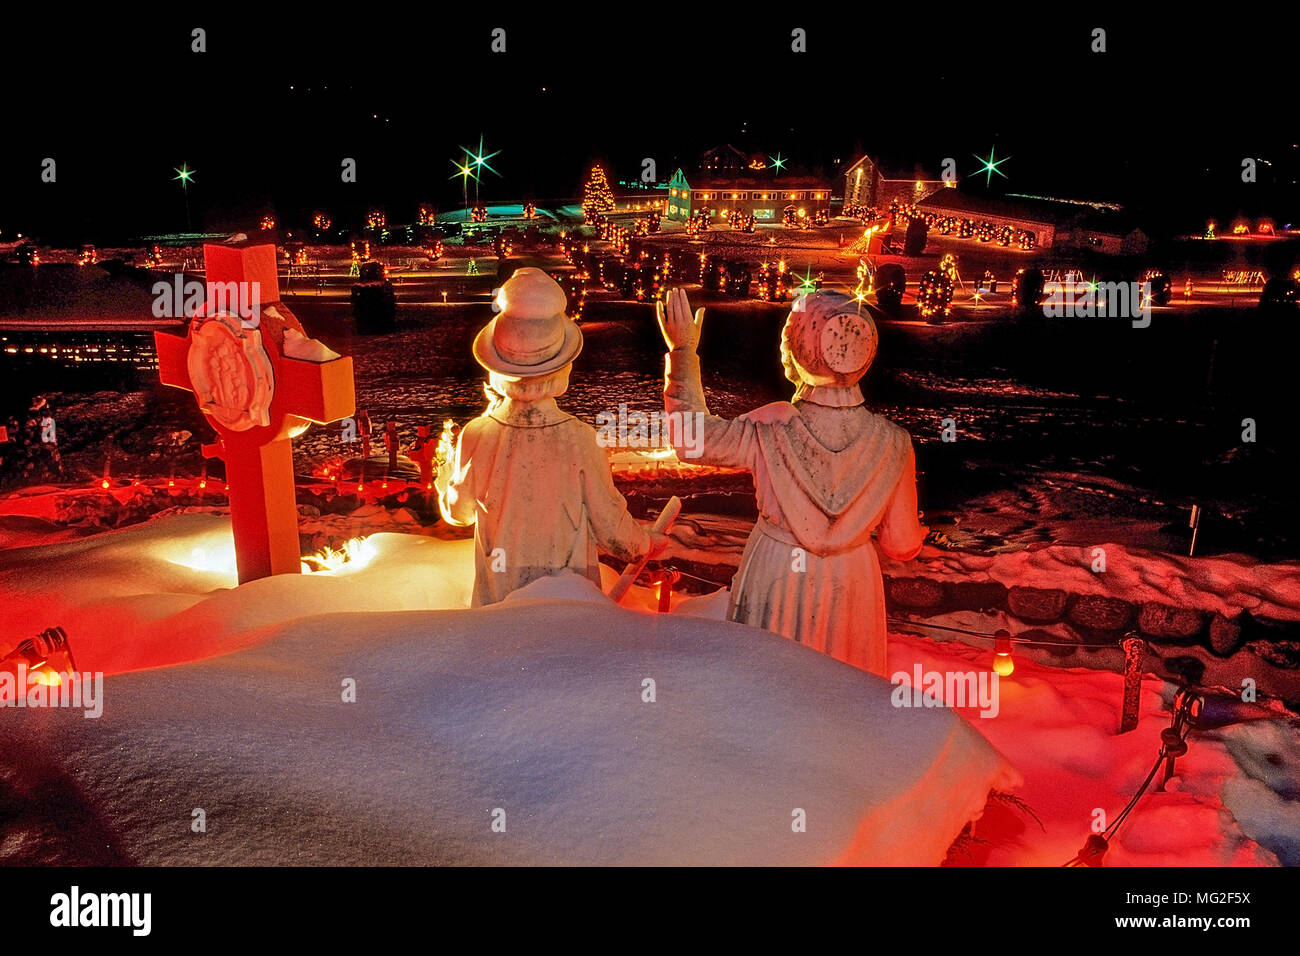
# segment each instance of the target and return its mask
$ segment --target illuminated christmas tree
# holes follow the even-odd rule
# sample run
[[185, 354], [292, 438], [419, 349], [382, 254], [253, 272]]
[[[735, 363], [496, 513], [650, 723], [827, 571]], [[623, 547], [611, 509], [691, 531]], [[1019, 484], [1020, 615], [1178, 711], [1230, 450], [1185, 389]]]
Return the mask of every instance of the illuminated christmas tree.
[[949, 315], [954, 291], [953, 281], [948, 272], [932, 270], [925, 273], [920, 281], [917, 297], [920, 314], [929, 319], [940, 319]]
[[590, 221], [598, 214], [612, 212], [615, 207], [614, 198], [603, 169], [600, 165], [594, 165], [584, 186], [582, 206], [586, 218]]

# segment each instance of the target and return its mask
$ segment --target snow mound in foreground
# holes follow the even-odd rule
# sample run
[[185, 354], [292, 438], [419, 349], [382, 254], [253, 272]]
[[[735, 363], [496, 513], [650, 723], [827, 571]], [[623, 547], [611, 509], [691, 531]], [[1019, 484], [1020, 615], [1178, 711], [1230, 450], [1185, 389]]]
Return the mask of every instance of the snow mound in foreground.
[[[59, 622], [67, 627], [82, 669], [145, 670], [106, 677], [103, 717], [88, 720], [77, 710], [0, 709], [0, 802], [10, 823], [0, 832], [0, 863], [291, 864], [443, 863], [694, 864], [938, 863], [965, 823], [980, 814], [990, 789], [1014, 788], [1020, 777], [980, 734], [948, 709], [899, 709], [890, 705], [891, 685], [767, 632], [721, 621], [621, 609], [576, 575], [544, 580], [497, 606], [473, 611], [428, 609], [459, 601], [472, 571], [464, 543], [380, 534], [368, 564], [336, 573], [279, 577], [221, 591], [220, 549], [229, 523], [192, 514], [74, 543], [10, 552], [0, 560], [0, 585], [15, 596], [22, 632]], [[356, 703], [343, 701], [347, 683], [355, 681]], [[192, 832], [200, 808], [207, 832]]]

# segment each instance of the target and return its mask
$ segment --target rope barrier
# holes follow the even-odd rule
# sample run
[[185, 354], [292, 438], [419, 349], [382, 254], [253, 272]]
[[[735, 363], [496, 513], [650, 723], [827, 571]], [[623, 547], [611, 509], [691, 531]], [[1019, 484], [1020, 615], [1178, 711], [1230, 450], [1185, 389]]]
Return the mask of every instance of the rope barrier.
[[1163, 761], [1166, 765], [1166, 773], [1160, 789], [1172, 777], [1174, 760], [1187, 753], [1186, 739], [1201, 713], [1204, 705], [1204, 697], [1185, 686], [1175, 698], [1171, 726], [1161, 732], [1161, 747], [1151, 771], [1125, 807], [1103, 831], [1089, 836], [1083, 848], [1062, 867], [1099, 866], [1112, 840], [1153, 781]]
[[[1119, 648], [1117, 643], [1094, 643], [1090, 644], [1065, 641], [1045, 641], [1012, 636], [1009, 639], [1011, 643], [1032, 646], [1060, 647], [1092, 649]], [[933, 624], [906, 619], [887, 617], [887, 623], [904, 626], [912, 626], [961, 633], [993, 641], [997, 640], [996, 635], [989, 634], [964, 628]]]

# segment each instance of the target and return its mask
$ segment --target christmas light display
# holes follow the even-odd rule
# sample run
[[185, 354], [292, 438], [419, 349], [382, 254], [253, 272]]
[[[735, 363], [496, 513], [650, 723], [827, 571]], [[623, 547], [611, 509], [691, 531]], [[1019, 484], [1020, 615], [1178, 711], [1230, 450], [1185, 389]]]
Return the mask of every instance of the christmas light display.
[[788, 288], [789, 278], [785, 261], [781, 260], [775, 263], [763, 262], [760, 267], [757, 298], [763, 301], [774, 302], [784, 302], [788, 297]]
[[866, 257], [861, 257], [856, 270], [856, 282], [853, 292], [854, 297], [860, 302], [874, 291], [874, 268], [872, 264]]
[[799, 283], [796, 294], [800, 296], [809, 294], [820, 289], [824, 278], [823, 274], [819, 273], [814, 277], [811, 272], [811, 266], [809, 266], [803, 276], [799, 277]]
[[953, 285], [946, 275], [936, 270], [929, 270], [920, 279], [917, 300], [920, 313], [923, 317], [930, 318], [936, 315], [946, 316], [949, 314], [953, 293]]
[[471, 215], [472, 221], [476, 223], [481, 223], [487, 221], [488, 215], [486, 206], [482, 204], [474, 205]]
[[274, 216], [270, 215], [264, 215], [260, 221], [260, 230], [267, 231], [275, 229], [276, 225], [276, 220]]
[[1143, 293], [1142, 307], [1146, 308], [1152, 305], [1164, 306], [1169, 304], [1172, 294], [1172, 282], [1167, 275], [1158, 269], [1148, 269], [1142, 277]]
[[[562, 288], [565, 292], [567, 301], [566, 310], [567, 314], [576, 322], [580, 320], [585, 303], [585, 274], [576, 270], [570, 273], [551, 273], [552, 277]], [[570, 251], [576, 252], [576, 247]]]
[[318, 231], [322, 232], [326, 232], [332, 227], [332, 222], [328, 215], [323, 212], [316, 212], [313, 217], [313, 224]]
[[943, 256], [937, 270], [927, 271], [920, 280], [917, 298], [920, 315], [929, 319], [947, 317], [950, 313], [951, 305], [958, 276], [956, 257], [949, 253]]
[[434, 207], [428, 204], [420, 204], [418, 211], [418, 224], [425, 226], [433, 226], [436, 221], [436, 211]]
[[1013, 305], [1025, 310], [1035, 309], [1042, 301], [1045, 283], [1044, 273], [1040, 269], [1022, 267], [1017, 272], [1014, 280]]
[[998, 168], [1012, 157], [1007, 157], [1003, 159], [995, 161], [995, 153], [992, 148], [988, 158], [986, 159], [977, 155], [974, 157], [983, 165], [972, 174], [976, 176], [982, 173], [986, 175], [986, 188], [991, 184], [991, 175], [996, 174], [1004, 178], [1008, 178], [1006, 173], [1004, 173]]
[[386, 215], [382, 210], [374, 209], [368, 213], [366, 221], [366, 229], [373, 231], [382, 230], [386, 224]]
[[615, 201], [603, 168], [598, 164], [592, 167], [584, 187], [582, 205], [584, 216], [589, 224], [593, 222], [596, 215], [612, 212], [615, 208]]
[[532, 202], [528, 202], [524, 204], [522, 213], [524, 220], [532, 220], [536, 218], [536, 205]]

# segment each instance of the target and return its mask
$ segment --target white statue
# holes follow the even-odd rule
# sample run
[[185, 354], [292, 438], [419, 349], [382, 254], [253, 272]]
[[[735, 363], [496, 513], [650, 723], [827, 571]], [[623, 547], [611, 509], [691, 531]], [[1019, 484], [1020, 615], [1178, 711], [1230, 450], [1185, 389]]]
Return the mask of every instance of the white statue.
[[[876, 355], [878, 335], [873, 321], [856, 300], [836, 293], [816, 292], [795, 301], [782, 332], [781, 353], [787, 377], [798, 386], [792, 402], [771, 403], [733, 420], [707, 414], [697, 350], [704, 309], [692, 314], [684, 290], [672, 289], [657, 312], [668, 351], [664, 400], [666, 413], [702, 414], [702, 463], [745, 468], [753, 473], [759, 513], [731, 587], [729, 619], [774, 631], [856, 667], [884, 676], [888, 660], [883, 583], [872, 535], [888, 556], [907, 561], [919, 552], [927, 531], [918, 518], [913, 447], [907, 431], [866, 409], [858, 383]], [[684, 441], [675, 428], [674, 445]]]
[[491, 604], [532, 581], [568, 567], [600, 586], [598, 550], [628, 562], [662, 549], [668, 538], [647, 533], [628, 513], [626, 503], [613, 484], [606, 452], [598, 445], [595, 429], [560, 409], [554, 399], [567, 391], [571, 366], [583, 346], [579, 327], [565, 314], [566, 298], [560, 286], [539, 268], [519, 268], [497, 295], [500, 313], [484, 327], [473, 343], [473, 356], [488, 372], [493, 399], [483, 414], [466, 425], [458, 438], [453, 467], [441, 469], [436, 480], [441, 513], [450, 524], [476, 526], [476, 574], [473, 607]]

